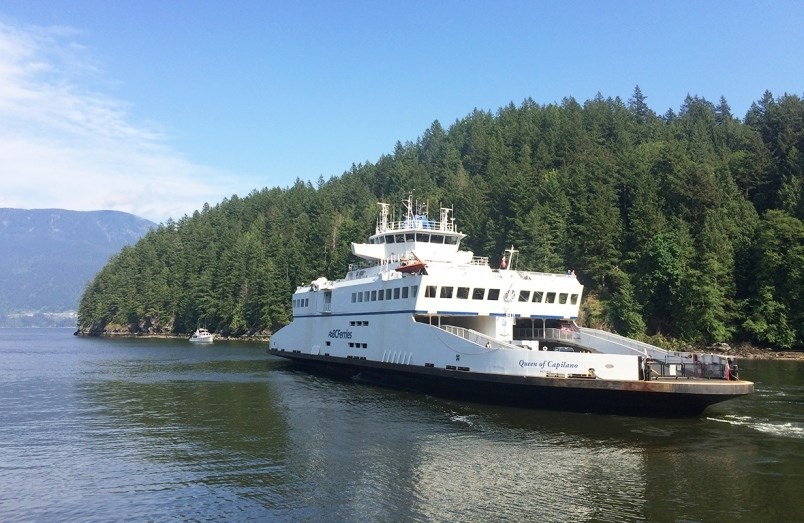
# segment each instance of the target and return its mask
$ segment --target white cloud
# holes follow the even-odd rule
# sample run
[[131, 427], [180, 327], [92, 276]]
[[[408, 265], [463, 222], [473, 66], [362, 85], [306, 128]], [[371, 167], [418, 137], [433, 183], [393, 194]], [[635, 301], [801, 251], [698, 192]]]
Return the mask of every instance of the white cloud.
[[98, 87], [108, 82], [81, 45], [72, 40], [79, 34], [70, 28], [23, 28], [0, 21], [0, 169], [0, 207], [39, 208], [60, 208], [80, 210], [112, 209], [128, 212], [157, 221], [180, 217], [202, 207], [204, 202], [217, 203], [225, 194], [220, 188], [232, 186], [232, 178], [217, 170], [197, 165], [170, 148], [165, 135], [160, 129], [133, 124], [127, 105], [104, 92]]

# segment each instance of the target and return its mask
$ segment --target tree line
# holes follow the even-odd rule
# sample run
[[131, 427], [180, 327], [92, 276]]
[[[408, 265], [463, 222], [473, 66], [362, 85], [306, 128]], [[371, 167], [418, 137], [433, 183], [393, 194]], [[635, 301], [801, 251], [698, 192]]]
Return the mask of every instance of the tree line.
[[432, 207], [454, 206], [457, 227], [468, 236], [463, 246], [498, 262], [506, 246], [515, 245], [520, 252], [517, 268], [541, 271], [574, 271], [585, 286], [581, 322], [660, 343], [746, 342], [779, 348], [804, 347], [804, 101], [797, 95], [764, 93], [741, 120], [733, 115], [724, 97], [717, 104], [688, 95], [678, 110], [658, 115], [647, 105], [647, 98], [637, 86], [628, 100], [598, 96], [581, 104], [573, 98], [542, 106], [530, 99], [492, 111], [475, 110], [446, 129], [436, 120], [415, 142], [397, 143], [393, 152], [314, 184], [298, 180], [290, 187], [255, 190], [245, 197], [234, 196], [175, 221], [169, 220], [111, 259], [87, 287], [80, 302], [78, 329], [89, 334], [115, 329], [143, 332], [187, 333], [202, 324], [220, 333], [235, 336], [272, 332], [289, 321], [291, 296], [296, 287], [324, 275], [331, 279], [342, 277], [351, 258], [350, 242], [363, 242], [375, 227], [378, 200], [398, 204], [412, 190], [415, 199], [428, 201]]

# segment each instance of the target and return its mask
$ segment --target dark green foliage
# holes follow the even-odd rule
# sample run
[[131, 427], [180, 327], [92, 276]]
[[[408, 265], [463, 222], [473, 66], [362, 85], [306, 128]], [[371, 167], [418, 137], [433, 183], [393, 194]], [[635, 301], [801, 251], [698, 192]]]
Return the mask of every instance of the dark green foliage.
[[804, 230], [804, 102], [797, 96], [785, 95], [777, 99], [767, 92], [749, 111], [743, 122], [733, 116], [725, 97], [716, 104], [688, 95], [677, 113], [670, 110], [661, 117], [648, 107], [648, 98], [637, 86], [627, 103], [600, 95], [582, 104], [568, 97], [559, 104], [539, 105], [532, 100], [506, 106], [495, 113], [476, 110], [446, 129], [435, 121], [415, 143], [399, 144], [375, 163], [356, 165], [339, 177], [318, 180], [316, 187], [299, 180], [289, 188], [256, 190], [243, 199], [236, 196], [161, 227], [112, 259], [85, 291], [78, 320], [81, 328], [98, 331], [116, 326], [139, 330], [153, 328], [187, 333], [201, 323], [216, 331], [237, 335], [274, 330], [290, 320], [289, 300], [295, 287], [322, 276], [339, 278], [351, 260], [350, 241], [363, 241], [374, 230], [378, 200], [397, 206], [410, 192], [436, 215], [440, 206], [453, 207], [460, 230], [469, 235], [464, 246], [498, 263], [504, 250], [513, 244], [520, 252], [518, 268], [545, 271], [574, 270], [587, 288], [586, 318], [631, 336], [656, 335], [703, 343], [746, 340], [778, 347], [804, 346]]

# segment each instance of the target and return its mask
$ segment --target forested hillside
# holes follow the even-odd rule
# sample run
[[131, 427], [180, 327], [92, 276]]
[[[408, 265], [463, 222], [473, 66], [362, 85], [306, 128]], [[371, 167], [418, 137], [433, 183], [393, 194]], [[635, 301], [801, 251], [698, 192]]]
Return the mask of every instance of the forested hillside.
[[454, 208], [458, 229], [469, 235], [464, 246], [498, 261], [504, 248], [513, 244], [521, 251], [518, 268], [547, 271], [573, 269], [586, 287], [581, 321], [632, 336], [693, 342], [742, 341], [779, 348], [804, 347], [804, 103], [798, 95], [775, 97], [767, 91], [741, 120], [733, 116], [725, 98], [716, 103], [688, 96], [678, 111], [657, 116], [638, 87], [627, 101], [599, 96], [582, 104], [569, 97], [560, 104], [540, 105], [531, 100], [499, 109], [496, 113], [477, 110], [445, 129], [436, 121], [415, 143], [398, 144], [392, 153], [313, 186], [298, 180], [293, 187], [256, 190], [246, 197], [237, 196], [160, 227], [114, 257], [87, 288], [79, 309], [79, 330], [94, 333], [112, 329], [187, 333], [201, 323], [219, 332], [235, 335], [270, 332], [290, 320], [290, 297], [296, 286], [320, 277], [341, 278], [350, 260], [350, 241], [364, 241], [374, 227], [379, 200], [397, 205], [412, 189], [415, 199]]

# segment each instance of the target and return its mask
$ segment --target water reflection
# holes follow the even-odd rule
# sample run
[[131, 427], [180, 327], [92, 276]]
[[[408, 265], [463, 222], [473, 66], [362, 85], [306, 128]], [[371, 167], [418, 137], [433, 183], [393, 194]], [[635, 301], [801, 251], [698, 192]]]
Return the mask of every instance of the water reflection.
[[[226, 345], [189, 349], [187, 343], [130, 341], [121, 343], [78, 340], [72, 354], [43, 345], [40, 350], [4, 353], [5, 378], [0, 384], [0, 520], [122, 520], [455, 521], [785, 521], [788, 501], [801, 495], [804, 445], [800, 432], [804, 391], [795, 366], [782, 372], [757, 365], [757, 395], [720, 404], [698, 419], [660, 420], [536, 411], [470, 404], [307, 374], [254, 348]], [[742, 365], [743, 373], [754, 373], [750, 365]]]

